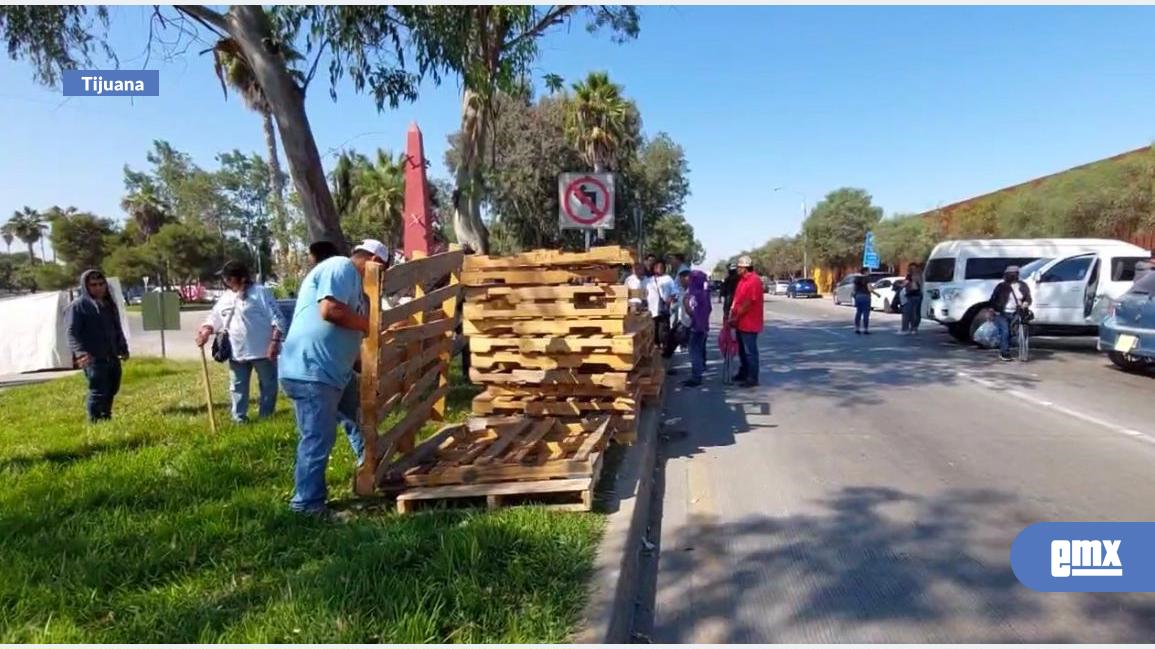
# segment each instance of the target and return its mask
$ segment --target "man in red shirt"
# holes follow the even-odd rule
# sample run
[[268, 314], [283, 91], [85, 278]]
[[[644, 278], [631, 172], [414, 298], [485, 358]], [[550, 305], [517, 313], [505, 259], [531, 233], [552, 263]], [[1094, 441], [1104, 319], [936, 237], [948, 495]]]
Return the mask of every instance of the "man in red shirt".
[[730, 324], [736, 331], [739, 344], [739, 354], [740, 368], [738, 374], [732, 379], [745, 387], [759, 386], [759, 369], [758, 336], [764, 326], [764, 307], [763, 286], [761, 280], [754, 270], [749, 256], [741, 256], [737, 263], [739, 277], [730, 313]]

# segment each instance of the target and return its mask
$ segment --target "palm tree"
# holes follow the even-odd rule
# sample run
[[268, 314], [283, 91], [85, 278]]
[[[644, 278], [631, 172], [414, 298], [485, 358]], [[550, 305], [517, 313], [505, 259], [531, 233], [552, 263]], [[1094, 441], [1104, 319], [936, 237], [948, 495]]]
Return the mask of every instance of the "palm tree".
[[631, 107], [628, 101], [623, 98], [621, 86], [611, 81], [605, 72], [591, 72], [584, 81], [573, 84], [574, 96], [568, 104], [565, 124], [568, 139], [581, 153], [586, 162], [598, 172], [610, 169], [622, 148], [633, 144], [630, 133]]
[[401, 242], [403, 226], [403, 214], [405, 187], [404, 168], [404, 154], [394, 159], [391, 154], [378, 148], [376, 161], [359, 167], [354, 178], [352, 189], [352, 196], [356, 210], [371, 218], [374, 224], [378, 224], [384, 234], [381, 239], [392, 248], [398, 247]]
[[[288, 226], [284, 205], [284, 175], [281, 169], [276, 138], [276, 132], [271, 108], [248, 62], [243, 56], [240, 48], [232, 38], [225, 38], [218, 41], [213, 49], [214, 68], [226, 97], [230, 86], [239, 95], [246, 106], [261, 116], [267, 151], [272, 192], [273, 230], [277, 255], [285, 255], [289, 249]], [[304, 75], [292, 67], [292, 62], [304, 59], [298, 52], [284, 43], [278, 41], [276, 45], [287, 64], [291, 75], [295, 77], [299, 84], [303, 83]]]
[[11, 254], [11, 247], [12, 243], [15, 238], [15, 228], [10, 220], [0, 227], [0, 237], [4, 240], [8, 254]]
[[128, 214], [145, 240], [156, 234], [164, 224], [170, 221], [167, 206], [157, 194], [155, 187], [149, 184], [142, 187], [124, 197], [121, 202], [121, 206]]
[[564, 79], [559, 75], [552, 73], [548, 73], [544, 75], [543, 80], [547, 90], [552, 94], [557, 94], [562, 92], [564, 88]]
[[47, 228], [42, 215], [38, 211], [26, 206], [22, 210], [14, 212], [6, 225], [11, 227], [12, 234], [27, 245], [30, 261], [35, 262], [34, 245], [37, 241], [41, 241], [42, 258], [44, 257], [43, 236]]

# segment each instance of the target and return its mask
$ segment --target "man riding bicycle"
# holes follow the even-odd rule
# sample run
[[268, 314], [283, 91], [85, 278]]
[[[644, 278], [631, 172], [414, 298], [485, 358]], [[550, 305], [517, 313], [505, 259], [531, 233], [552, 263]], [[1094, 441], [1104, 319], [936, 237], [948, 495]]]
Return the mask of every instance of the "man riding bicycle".
[[[997, 329], [1000, 343], [1000, 360], [1005, 361], [1012, 361], [1010, 354], [1010, 342], [1012, 323], [1015, 317], [1021, 310], [1025, 310], [1032, 302], [1030, 291], [1026, 283], [1019, 280], [1019, 266], [1010, 266], [1005, 269], [1003, 281], [997, 285], [990, 299], [990, 304], [995, 313], [994, 323]], [[1020, 326], [1026, 326], [1025, 322], [1020, 322]]]

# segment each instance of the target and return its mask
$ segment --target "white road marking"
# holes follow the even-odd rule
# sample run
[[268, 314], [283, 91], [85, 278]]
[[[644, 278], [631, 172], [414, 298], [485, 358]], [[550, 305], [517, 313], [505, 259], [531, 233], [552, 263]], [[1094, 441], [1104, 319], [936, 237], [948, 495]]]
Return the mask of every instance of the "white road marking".
[[1084, 413], [1035, 396], [1021, 390], [1008, 388], [994, 381], [988, 380], [963, 371], [956, 371], [957, 376], [989, 389], [1001, 391], [1007, 395], [1043, 408], [1048, 409], [1110, 431], [1149, 443], [1155, 444], [1155, 435], [1150, 434], [1120, 425], [1102, 418]]

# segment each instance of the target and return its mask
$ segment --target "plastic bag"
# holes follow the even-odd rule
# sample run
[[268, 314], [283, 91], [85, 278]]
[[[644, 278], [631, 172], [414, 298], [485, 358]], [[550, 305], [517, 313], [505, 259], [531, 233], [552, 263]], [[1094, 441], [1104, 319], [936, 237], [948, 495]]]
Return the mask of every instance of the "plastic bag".
[[985, 348], [996, 348], [999, 344], [998, 328], [993, 321], [988, 320], [979, 326], [976, 330], [973, 337], [975, 343]]

